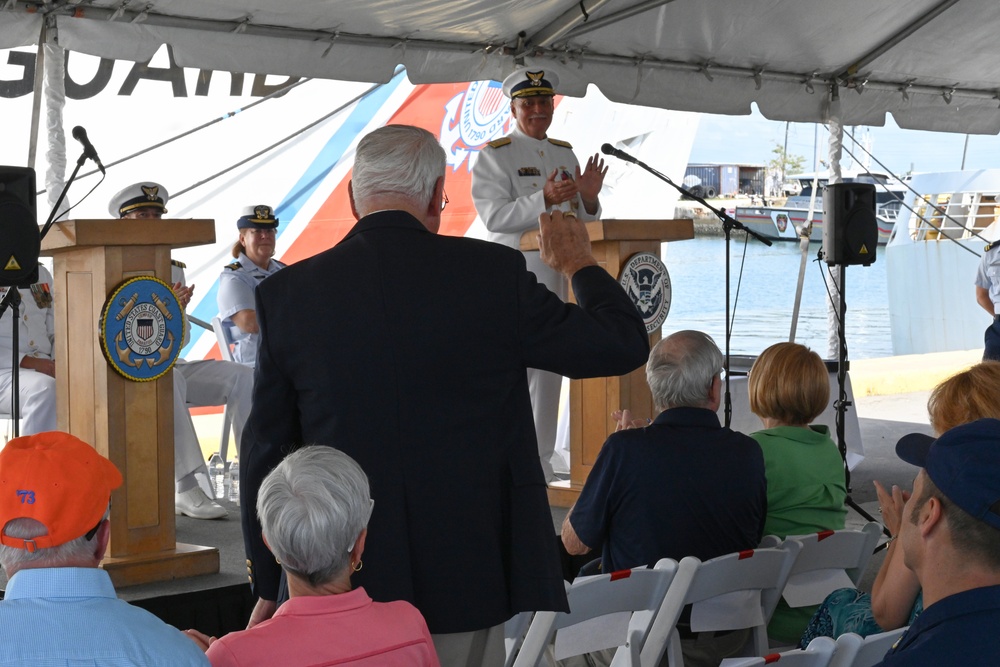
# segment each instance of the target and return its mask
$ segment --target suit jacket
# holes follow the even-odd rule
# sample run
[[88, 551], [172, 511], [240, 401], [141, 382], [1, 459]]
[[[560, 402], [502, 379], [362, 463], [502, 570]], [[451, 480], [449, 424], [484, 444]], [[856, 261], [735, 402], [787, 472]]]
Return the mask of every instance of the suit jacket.
[[244, 535], [256, 594], [265, 599], [275, 599], [280, 569], [263, 543], [255, 507], [261, 479], [289, 452], [307, 443], [333, 446], [351, 455], [368, 474], [375, 504], [363, 558], [365, 568], [353, 578], [377, 601], [408, 600], [422, 612], [432, 633], [464, 632], [498, 625], [520, 610], [567, 610], [544, 478], [539, 464], [525, 369], [530, 366], [574, 377], [620, 375], [639, 367], [648, 356], [648, 340], [641, 318], [623, 290], [602, 268], [592, 266], [578, 271], [572, 282], [580, 305], [566, 304], [534, 280], [519, 252], [495, 243], [436, 235], [403, 211], [384, 211], [363, 217], [338, 246], [274, 274], [259, 285], [256, 297], [261, 335], [252, 410], [242, 444], [245, 480], [242, 499]]

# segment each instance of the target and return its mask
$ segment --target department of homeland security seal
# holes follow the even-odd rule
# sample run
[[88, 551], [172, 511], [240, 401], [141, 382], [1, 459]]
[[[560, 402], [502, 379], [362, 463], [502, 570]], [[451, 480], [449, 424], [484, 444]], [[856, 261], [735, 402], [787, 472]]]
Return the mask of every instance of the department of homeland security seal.
[[622, 268], [619, 281], [623, 288], [630, 297], [643, 318], [646, 326], [647, 333], [652, 333], [660, 328], [668, 315], [671, 299], [671, 284], [667, 269], [656, 254], [644, 252], [633, 255]]
[[178, 357], [186, 325], [186, 316], [170, 286], [165, 282], [154, 277], [142, 276], [123, 281], [109, 295], [101, 311], [99, 327], [99, 335], [103, 353], [112, 368], [127, 379], [138, 382], [152, 381], [162, 376], [172, 368]]

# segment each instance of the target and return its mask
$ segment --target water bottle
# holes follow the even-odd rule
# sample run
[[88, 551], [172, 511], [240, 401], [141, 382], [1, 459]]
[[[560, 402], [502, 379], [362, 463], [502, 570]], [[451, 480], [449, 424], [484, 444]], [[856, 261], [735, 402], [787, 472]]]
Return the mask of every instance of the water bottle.
[[234, 459], [230, 464], [229, 471], [230, 482], [228, 499], [237, 505], [239, 505], [239, 495], [240, 491], [239, 486], [239, 463], [238, 459]]
[[225, 463], [217, 451], [210, 458], [208, 463], [210, 483], [213, 490], [213, 494], [216, 499], [225, 497]]

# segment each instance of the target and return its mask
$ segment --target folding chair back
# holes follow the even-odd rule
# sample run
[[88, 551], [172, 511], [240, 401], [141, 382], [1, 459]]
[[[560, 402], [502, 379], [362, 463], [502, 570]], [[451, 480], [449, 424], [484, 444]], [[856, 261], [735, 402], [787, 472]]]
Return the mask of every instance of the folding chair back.
[[785, 599], [792, 608], [819, 604], [834, 590], [847, 587], [856, 588], [862, 577], [881, 533], [881, 526], [875, 522], [869, 522], [859, 531], [848, 530], [828, 531], [786, 538], [801, 543], [802, 548], [795, 562], [784, 592]]
[[526, 634], [531, 622], [534, 612], [525, 611], [517, 614], [506, 621], [504, 629], [505, 659], [504, 667], [512, 667], [516, 656], [522, 645]]
[[848, 633], [838, 638], [836, 642], [837, 648], [829, 667], [871, 667], [881, 662], [884, 656], [908, 628], [904, 627], [899, 629], [869, 636], [864, 638], [854, 633]]
[[[555, 651], [557, 659], [599, 649], [619, 647], [614, 664], [639, 666], [639, 653], [650, 625], [677, 571], [677, 562], [664, 558], [653, 569], [639, 568], [577, 579], [567, 590], [570, 613], [540, 611], [535, 614], [514, 663], [515, 667], [534, 667], [540, 663], [547, 647], [554, 638], [557, 642]], [[568, 636], [575, 632], [578, 640], [583, 635], [590, 640], [587, 645], [576, 645]], [[564, 648], [560, 645], [563, 639], [569, 644]]]
[[[687, 557], [680, 562], [675, 580], [664, 599], [663, 605], [657, 613], [642, 649], [641, 658], [642, 665], [657, 665], [664, 653], [668, 654], [671, 667], [683, 667], [679, 632], [675, 627], [686, 605], [695, 604], [692, 613], [692, 631], [724, 631], [751, 628], [752, 655], [762, 656], [768, 652], [766, 627], [774, 611], [801, 545], [790, 540], [777, 549], [761, 549], [738, 552], [703, 562], [693, 557]], [[708, 615], [712, 620], [701, 620]], [[699, 609], [696, 603], [704, 603]]]
[[[217, 338], [218, 343], [222, 360], [233, 362], [232, 346], [234, 342], [230, 333], [229, 327], [223, 324], [222, 320], [217, 316], [212, 319], [212, 328]], [[229, 461], [227, 457], [232, 423], [232, 418], [227, 407], [224, 408], [222, 430], [220, 438], [220, 455], [223, 461]]]
[[830, 637], [817, 637], [803, 650], [792, 650], [760, 657], [724, 660], [719, 667], [755, 667], [773, 664], [777, 664], [783, 667], [827, 667], [832, 665], [831, 659], [835, 657], [836, 644]]

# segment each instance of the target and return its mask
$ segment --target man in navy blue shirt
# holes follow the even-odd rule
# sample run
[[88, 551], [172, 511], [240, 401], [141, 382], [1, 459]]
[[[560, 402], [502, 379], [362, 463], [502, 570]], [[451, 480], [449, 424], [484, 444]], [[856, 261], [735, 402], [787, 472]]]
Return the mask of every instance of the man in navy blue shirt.
[[969, 666], [997, 664], [999, 651], [996, 634], [1000, 624], [1000, 419], [983, 419], [951, 429], [936, 440], [921, 434], [907, 435], [895, 447], [900, 458], [921, 468], [914, 481], [913, 492], [905, 506], [899, 534], [906, 566], [914, 572], [922, 587], [924, 611], [879, 664], [885, 667], [959, 664]]
[[[628, 429], [630, 416], [624, 415], [618, 432], [612, 434], [605, 443], [574, 507], [569, 511], [562, 527], [562, 540], [569, 554], [578, 555], [600, 548], [603, 572], [654, 564], [663, 557], [678, 560], [691, 555], [703, 560], [757, 547], [761, 539], [766, 515], [766, 482], [762, 452], [754, 439], [721, 426], [716, 413], [720, 402], [723, 355], [709, 336], [698, 331], [680, 331], [660, 341], [650, 353], [646, 372], [655, 408], [662, 412], [646, 427]], [[731, 637], [701, 642], [700, 649], [714, 643], [717, 650], [705, 659], [716, 664], [739, 649], [746, 634], [734, 633]], [[690, 653], [687, 643], [700, 640], [681, 627], [686, 663]]]

